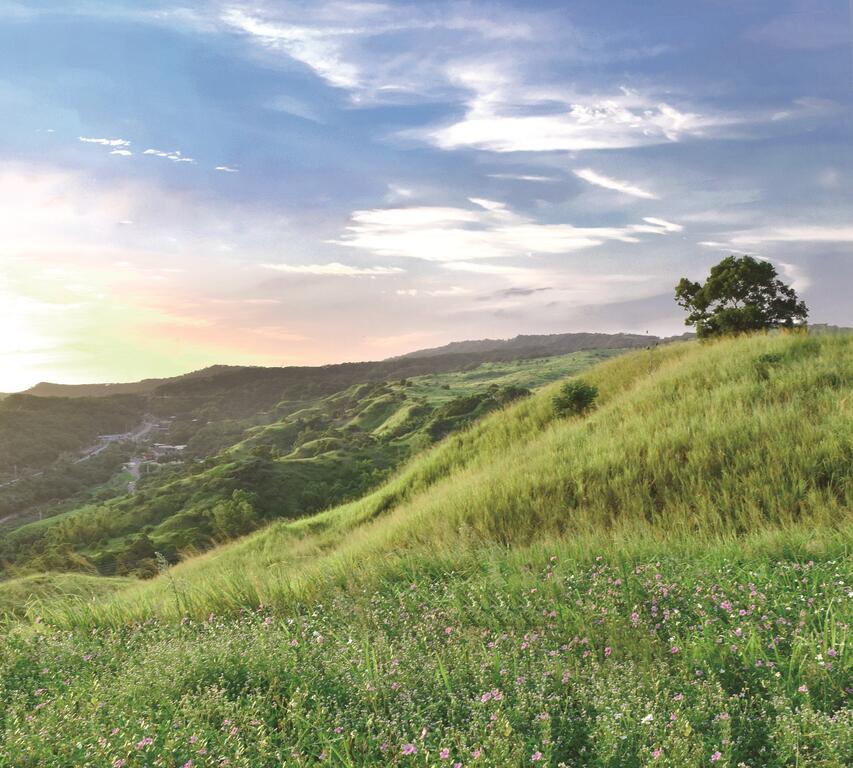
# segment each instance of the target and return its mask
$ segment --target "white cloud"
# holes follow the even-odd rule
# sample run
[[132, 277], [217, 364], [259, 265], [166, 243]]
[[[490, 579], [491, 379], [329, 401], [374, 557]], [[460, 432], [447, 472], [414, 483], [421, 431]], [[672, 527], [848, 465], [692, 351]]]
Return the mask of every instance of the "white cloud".
[[645, 199], [655, 199], [659, 196], [629, 182], [620, 180], [601, 174], [590, 168], [582, 168], [573, 171], [576, 176], [591, 184], [632, 196]]
[[179, 151], [164, 151], [152, 148], [144, 150], [143, 154], [168, 159], [174, 162], [183, 163], [189, 163], [193, 164], [197, 162], [194, 158], [185, 156]]
[[450, 207], [418, 207], [363, 210], [354, 212], [343, 236], [333, 243], [371, 252], [384, 257], [411, 258], [436, 262], [468, 263], [477, 260], [524, 256], [532, 254], [564, 254], [598, 246], [609, 241], [632, 243], [640, 242], [639, 236], [645, 234], [661, 235], [682, 230], [681, 226], [664, 220], [649, 217], [641, 224], [633, 224], [621, 227], [578, 227], [563, 223], [542, 223], [512, 211], [502, 203], [481, 198], [470, 198], [479, 210]]
[[742, 232], [735, 235], [731, 238], [731, 243], [738, 245], [759, 245], [765, 243], [791, 242], [840, 243], [853, 242], [853, 226], [845, 225], [801, 225], [799, 226], [781, 226], [773, 228], [765, 228]]
[[100, 138], [84, 137], [80, 136], [78, 140], [85, 143], [89, 143], [112, 147], [125, 147], [130, 146], [131, 142], [123, 139], [105, 138]]
[[115, 149], [110, 152], [111, 155], [127, 156], [131, 156], [133, 154], [131, 151], [124, 149]]
[[250, 15], [239, 9], [231, 8], [223, 14], [223, 21], [234, 29], [258, 39], [265, 47], [282, 51], [292, 58], [306, 65], [333, 86], [349, 89], [354, 89], [362, 83], [358, 67], [344, 58], [340, 38], [348, 34], [347, 30], [272, 22]]
[[240, 169], [233, 168], [229, 166], [222, 165], [214, 167], [216, 171], [230, 173], [238, 173]]
[[504, 203], [481, 198], [472, 197], [468, 198], [470, 202], [486, 210], [491, 211], [503, 210], [507, 207]]
[[513, 174], [509, 173], [497, 173], [493, 174], [488, 174], [489, 178], [535, 182], [557, 182], [559, 179], [553, 177], [537, 175]]
[[644, 146], [678, 141], [686, 137], [694, 137], [735, 121], [731, 117], [680, 110], [659, 98], [626, 88], [611, 94], [583, 94], [526, 83], [491, 63], [466, 62], [449, 65], [447, 73], [450, 80], [468, 92], [467, 111], [462, 119], [449, 124], [424, 130], [409, 131], [406, 135], [424, 139], [443, 149], [475, 148], [498, 152], [576, 151]]
[[376, 266], [372, 267], [357, 267], [336, 262], [325, 264], [298, 265], [280, 264], [262, 264], [265, 268], [290, 274], [325, 276], [384, 276], [403, 273], [403, 269], [395, 267]]
[[[660, 218], [652, 217], [644, 217], [643, 221], [655, 228], [662, 234], [664, 233], [679, 232], [683, 230], [683, 226]], [[635, 231], [650, 231], [644, 228], [635, 228]]]

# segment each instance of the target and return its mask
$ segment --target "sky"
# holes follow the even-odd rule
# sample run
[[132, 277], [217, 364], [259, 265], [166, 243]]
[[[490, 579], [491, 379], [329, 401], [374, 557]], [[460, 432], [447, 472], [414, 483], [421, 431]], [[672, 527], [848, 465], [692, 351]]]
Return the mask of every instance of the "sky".
[[17, 391], [43, 380], [63, 382], [125, 381], [180, 373], [214, 363], [284, 365], [378, 359], [454, 340], [577, 331], [680, 333], [686, 330], [672, 291], [680, 276], [702, 279], [713, 264], [732, 252], [768, 258], [808, 304], [811, 321], [853, 325], [853, 63], [850, 0], [566, 0], [369, 2], [176, 0], [172, 2], [0, 0], [0, 391]]

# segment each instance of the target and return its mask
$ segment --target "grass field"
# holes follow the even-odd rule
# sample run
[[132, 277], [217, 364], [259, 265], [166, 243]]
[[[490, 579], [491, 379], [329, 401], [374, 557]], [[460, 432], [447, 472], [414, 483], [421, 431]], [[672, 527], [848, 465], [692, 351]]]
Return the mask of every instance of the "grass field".
[[849, 336], [816, 338], [794, 335], [682, 344], [628, 354], [583, 373], [600, 391], [597, 410], [569, 420], [555, 416], [551, 402], [556, 384], [485, 419], [418, 456], [370, 496], [309, 518], [284, 521], [99, 599], [35, 598], [0, 647], [0, 693], [7, 702], [0, 732], [0, 764], [20, 766], [435, 766], [848, 766], [853, 760], [849, 631], [853, 590], [850, 556], [853, 485], [853, 339]]

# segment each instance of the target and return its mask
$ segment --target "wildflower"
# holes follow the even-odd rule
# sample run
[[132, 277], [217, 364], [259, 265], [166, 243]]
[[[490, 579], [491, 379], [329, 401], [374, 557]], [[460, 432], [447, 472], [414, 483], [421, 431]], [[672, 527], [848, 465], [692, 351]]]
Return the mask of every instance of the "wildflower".
[[482, 753], [482, 749], [481, 748], [477, 748], [472, 751], [472, 756], [474, 759], [478, 759], [481, 757]]
[[798, 691], [802, 693], [807, 693], [809, 689], [808, 688], [806, 684], [801, 684], [803, 685], [799, 686]]
[[123, 768], [127, 765], [127, 761], [123, 758], [118, 758], [112, 763], [113, 768]]
[[609, 657], [612, 653], [612, 648], [608, 646], [604, 648], [604, 654], [605, 658]]
[[641, 722], [644, 723], [651, 723], [654, 719], [654, 717], [652, 713], [650, 713], [646, 715], [646, 716], [642, 718]]
[[442, 748], [439, 753], [439, 755], [440, 759], [445, 760], [449, 759], [450, 755], [450, 751], [449, 748]]
[[417, 748], [413, 743], [403, 744], [402, 751], [402, 755], [413, 755], [417, 753]]
[[446, 635], [450, 635], [453, 631], [453, 627], [449, 626], [447, 626], [446, 628], [445, 626], [444, 632]]
[[531, 758], [531, 762], [538, 762], [542, 759], [543, 755], [540, 751], [536, 751], [532, 754]]
[[720, 760], [722, 757], [722, 755], [720, 751], [715, 751], [711, 756], [710, 758], [711, 762], [715, 762]]
[[336, 734], [340, 734], [344, 731], [343, 727], [337, 726], [339, 727], [335, 727], [334, 731]]
[[680, 648], [678, 646], [674, 646], [670, 649], [670, 653], [674, 655], [679, 653], [680, 652]]
[[829, 648], [827, 651], [827, 656], [834, 658], [837, 656], [837, 651], [833, 648]]
[[657, 748], [652, 751], [652, 755], [653, 759], [658, 760], [662, 753], [662, 751], [660, 748]]
[[135, 747], [137, 750], [141, 750], [150, 745], [153, 744], [153, 738], [149, 736], [146, 736], [136, 743]]
[[189, 759], [182, 767], [183, 768], [193, 768], [194, 764], [193, 759]]

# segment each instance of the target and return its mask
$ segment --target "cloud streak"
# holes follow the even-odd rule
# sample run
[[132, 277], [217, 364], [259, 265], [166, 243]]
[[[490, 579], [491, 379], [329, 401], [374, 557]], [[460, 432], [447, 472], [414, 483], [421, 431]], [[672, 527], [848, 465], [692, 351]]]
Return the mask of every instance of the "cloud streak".
[[337, 277], [369, 276], [373, 277], [399, 274], [405, 272], [402, 268], [382, 266], [361, 267], [335, 262], [324, 264], [297, 265], [268, 263], [261, 265], [265, 268], [289, 274]]
[[573, 171], [574, 175], [590, 184], [631, 196], [643, 199], [658, 199], [657, 195], [645, 189], [635, 185], [629, 182], [620, 180], [601, 174], [590, 168], [582, 168]]

